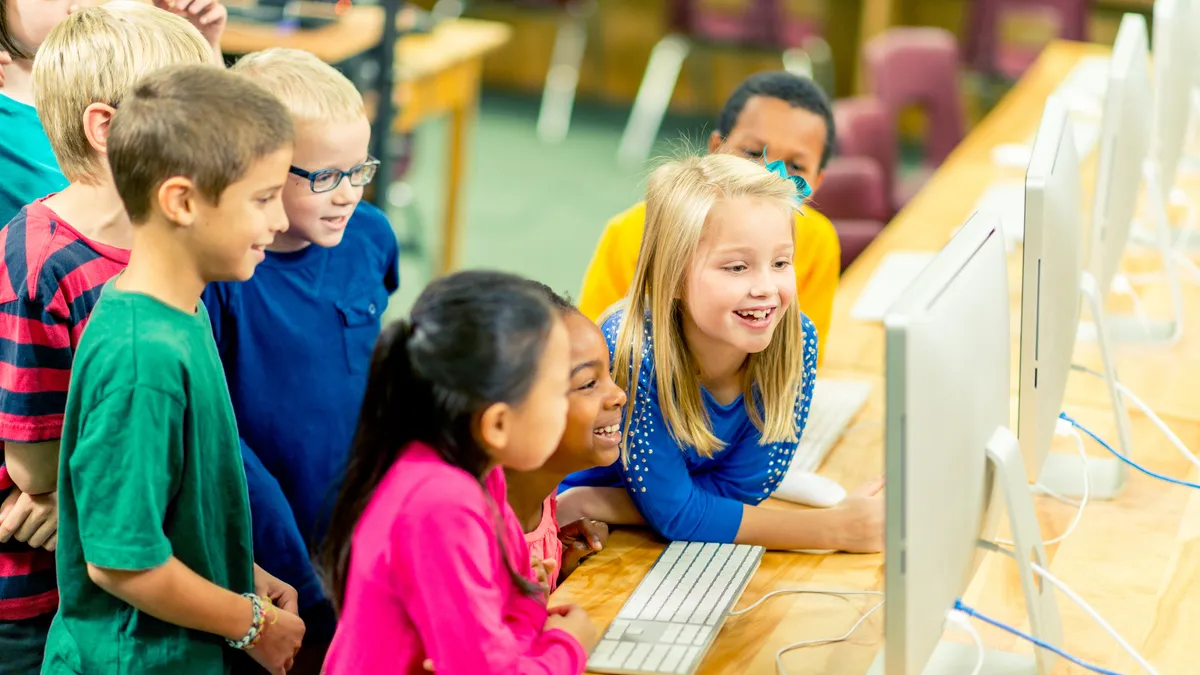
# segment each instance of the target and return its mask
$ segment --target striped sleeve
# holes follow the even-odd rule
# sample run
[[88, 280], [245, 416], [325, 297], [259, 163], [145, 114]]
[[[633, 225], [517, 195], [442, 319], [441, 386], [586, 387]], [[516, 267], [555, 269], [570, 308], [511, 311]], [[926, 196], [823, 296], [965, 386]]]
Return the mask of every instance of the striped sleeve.
[[28, 266], [20, 265], [28, 255], [23, 251], [6, 250], [0, 266], [0, 440], [16, 442], [37, 442], [60, 438], [73, 353], [72, 324], [69, 312], [52, 311], [51, 304], [63, 302], [57, 283], [30, 282]]

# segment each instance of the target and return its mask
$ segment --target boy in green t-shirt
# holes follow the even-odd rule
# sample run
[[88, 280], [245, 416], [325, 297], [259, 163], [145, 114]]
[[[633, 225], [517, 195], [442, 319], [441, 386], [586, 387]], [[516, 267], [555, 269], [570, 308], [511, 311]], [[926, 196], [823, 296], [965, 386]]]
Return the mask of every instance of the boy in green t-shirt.
[[300, 645], [305, 626], [295, 612], [296, 591], [254, 566], [247, 490], [233, 409], [200, 294], [209, 281], [249, 279], [275, 234], [288, 227], [280, 196], [291, 162], [293, 131], [289, 113], [280, 102], [246, 77], [210, 65], [172, 66], [149, 75], [136, 85], [114, 114], [106, 144], [114, 181], [135, 229], [128, 268], [107, 284], [91, 316], [74, 360], [62, 438], [59, 477], [58, 577], [62, 599], [48, 639], [43, 673], [170, 674], [230, 672], [242, 648], [271, 673], [284, 674]]

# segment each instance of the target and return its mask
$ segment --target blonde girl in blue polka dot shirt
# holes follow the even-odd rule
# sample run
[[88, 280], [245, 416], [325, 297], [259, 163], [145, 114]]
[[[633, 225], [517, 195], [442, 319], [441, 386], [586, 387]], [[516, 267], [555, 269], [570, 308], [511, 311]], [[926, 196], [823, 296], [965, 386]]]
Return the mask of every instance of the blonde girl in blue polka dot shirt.
[[779, 175], [751, 161], [729, 155], [707, 155], [667, 163], [651, 174], [647, 195], [647, 226], [630, 295], [601, 321], [613, 359], [614, 379], [628, 394], [621, 458], [613, 465], [570, 475], [563, 485], [559, 512], [619, 524], [647, 524], [669, 540], [756, 544], [775, 549], [831, 549], [872, 553], [882, 547], [883, 509], [878, 480], [859, 489], [834, 508], [819, 510], [779, 510], [759, 506], [778, 486], [789, 465], [807, 419], [817, 365], [817, 335], [812, 323], [795, 304], [796, 280], [790, 265], [794, 250], [794, 210], [800, 206], [799, 182]]

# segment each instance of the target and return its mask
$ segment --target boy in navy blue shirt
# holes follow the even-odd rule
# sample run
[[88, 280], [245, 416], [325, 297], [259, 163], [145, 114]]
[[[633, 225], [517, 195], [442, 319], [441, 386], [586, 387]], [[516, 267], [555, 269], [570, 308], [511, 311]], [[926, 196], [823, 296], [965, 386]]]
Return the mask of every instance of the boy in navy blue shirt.
[[390, 295], [398, 286], [398, 244], [390, 224], [381, 210], [361, 201], [364, 186], [372, 180], [378, 162], [367, 156], [370, 131], [361, 96], [348, 79], [306, 51], [273, 49], [245, 56], [233, 67], [273, 93], [291, 110], [296, 132], [295, 154], [282, 197], [290, 228], [277, 236], [250, 282], [211, 284], [204, 294], [236, 412], [251, 501], [256, 561], [297, 589], [308, 633], [294, 672], [318, 671], [334, 627], [334, 618], [311, 562], [310, 552], [320, 542], [356, 426], [372, 351]]

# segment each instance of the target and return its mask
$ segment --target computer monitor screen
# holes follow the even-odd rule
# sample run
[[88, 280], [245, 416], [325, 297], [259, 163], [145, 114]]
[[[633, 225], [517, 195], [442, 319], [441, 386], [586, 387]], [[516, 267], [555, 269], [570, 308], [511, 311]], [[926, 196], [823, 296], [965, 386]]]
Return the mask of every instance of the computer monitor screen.
[[1196, 69], [1194, 44], [1198, 38], [1190, 15], [1197, 10], [1194, 0], [1156, 0], [1153, 9], [1153, 63], [1154, 77], [1153, 132], [1150, 144], [1150, 155], [1157, 166], [1163, 198], [1168, 196], [1173, 185], [1185, 142], [1191, 110], [1191, 87]]
[[1089, 268], [1095, 278], [1098, 291], [1103, 295], [1109, 290], [1129, 238], [1143, 174], [1143, 164], [1148, 156], [1152, 109], [1147, 103], [1153, 99], [1149, 77], [1148, 44], [1145, 18], [1138, 14], [1126, 14], [1122, 19], [1114, 45], [1101, 128], [1100, 151], [1093, 205], [1093, 224], [1089, 255]]
[[980, 561], [976, 545], [980, 536], [990, 538], [994, 508], [990, 508], [992, 477], [987, 460], [986, 445], [997, 429], [1008, 426], [1010, 393], [1009, 301], [1004, 238], [997, 217], [976, 213], [906, 290], [886, 316], [886, 450], [885, 633], [884, 668], [887, 675], [922, 673], [943, 633], [944, 619], [958, 597], [964, 593]]
[[1018, 434], [1028, 478], [1036, 482], [1048, 454], [1065, 393], [1077, 335], [1082, 300], [1080, 283], [1083, 271], [1083, 235], [1079, 165], [1065, 102], [1053, 95], [1047, 101], [1033, 147], [1025, 182], [1025, 215], [1020, 326]]

